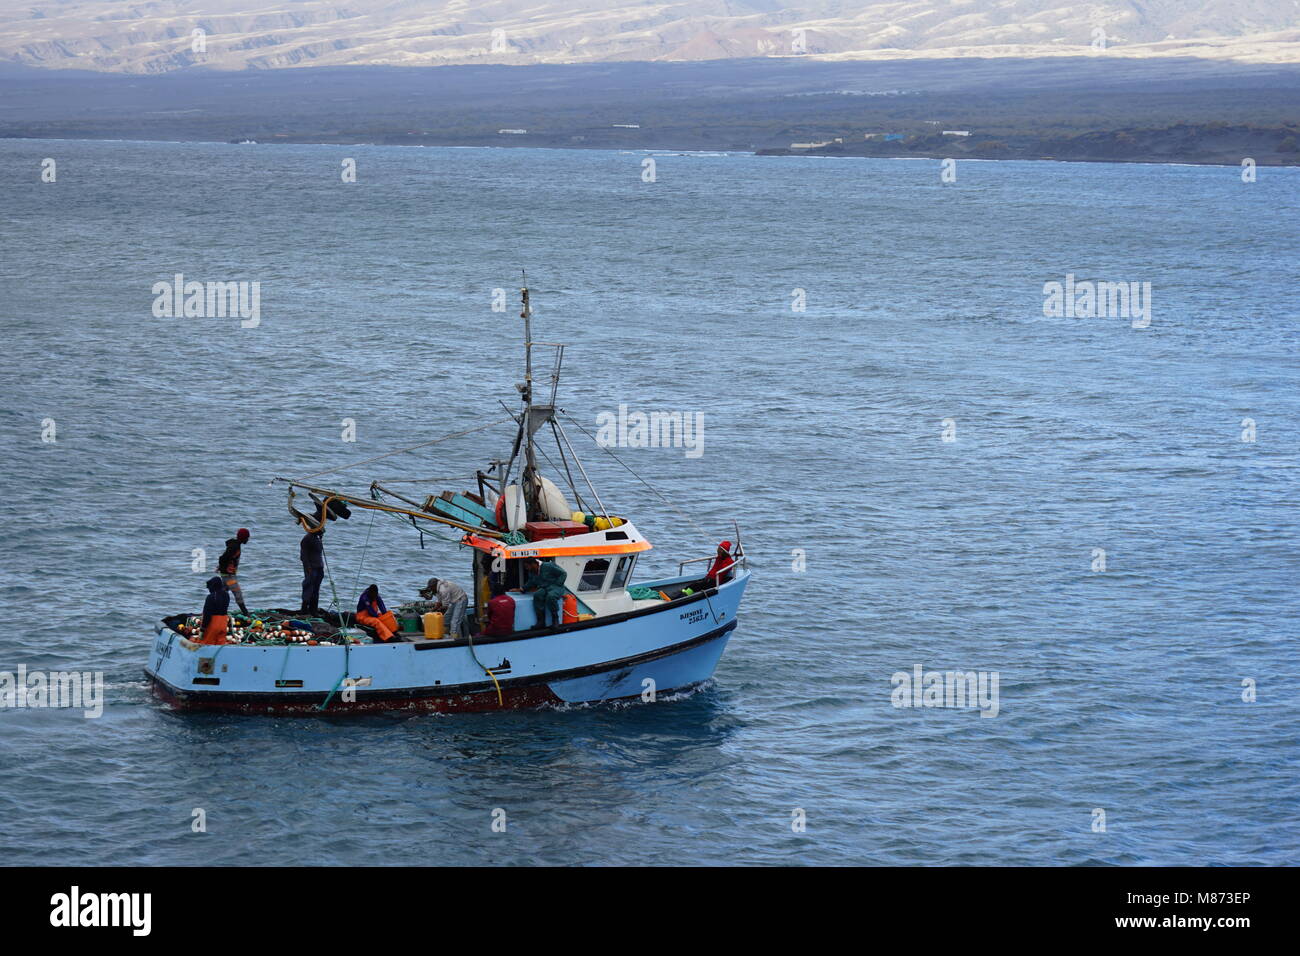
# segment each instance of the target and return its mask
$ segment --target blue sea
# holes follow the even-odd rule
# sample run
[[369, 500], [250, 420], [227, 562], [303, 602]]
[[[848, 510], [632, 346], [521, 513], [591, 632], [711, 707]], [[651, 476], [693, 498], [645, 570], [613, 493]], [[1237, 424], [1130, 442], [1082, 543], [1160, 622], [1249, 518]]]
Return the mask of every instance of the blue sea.
[[[0, 669], [102, 671], [107, 695], [102, 717], [49, 707], [0, 710], [0, 823], [6, 864], [988, 864], [1300, 865], [1300, 516], [1300, 169], [1264, 169], [1248, 184], [1238, 168], [962, 161], [946, 183], [938, 162], [625, 152], [0, 140], [3, 492], [0, 496]], [[711, 683], [658, 703], [451, 716], [296, 719], [172, 714], [152, 699], [141, 673], [160, 616], [199, 609], [216, 556], [238, 526], [252, 530], [239, 575], [251, 606], [297, 606], [299, 536], [275, 476], [306, 476], [505, 417], [523, 373], [517, 293], [522, 268], [533, 290], [537, 340], [568, 343], [558, 403], [593, 433], [603, 411], [703, 413], [703, 454], [672, 447], [612, 449], [663, 498], [583, 438], [586, 466], [610, 511], [629, 515], [655, 544], [637, 576], [663, 576], [740, 530], [753, 574], [738, 627]], [[335, 590], [345, 605], [371, 580], [400, 601], [432, 574], [468, 582], [468, 555], [389, 519], [334, 525], [328, 543]], [[403, 479], [412, 496], [472, 485], [473, 470], [510, 453], [508, 425], [321, 477], [346, 491]], [[155, 316], [154, 285], [186, 280], [259, 282], [261, 319]], [[1150, 319], [1044, 315], [1045, 285], [1084, 281], [1150, 283]], [[918, 668], [998, 677], [996, 717], [969, 706], [900, 707], [893, 675]]]

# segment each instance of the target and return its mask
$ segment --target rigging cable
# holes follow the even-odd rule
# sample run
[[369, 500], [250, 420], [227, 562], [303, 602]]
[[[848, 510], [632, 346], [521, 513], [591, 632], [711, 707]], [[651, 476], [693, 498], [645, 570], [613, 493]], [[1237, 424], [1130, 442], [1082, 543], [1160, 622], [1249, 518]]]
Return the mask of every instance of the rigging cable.
[[600, 448], [613, 458], [644, 485], [691, 525], [706, 539], [712, 540], [712, 536], [707, 533], [701, 526], [643, 478], [613, 452], [598, 441], [575, 419], [562, 410], [557, 410], [561, 413]]
[[584, 512], [588, 510], [583, 504], [569, 467], [567, 458], [562, 445], [557, 424], [552, 416], [550, 423], [552, 431], [561, 460], [563, 464], [568, 483], [573, 493], [578, 510]]
[[383, 459], [398, 454], [409, 452], [455, 438], [462, 437], [504, 423], [510, 419], [501, 419], [440, 438], [384, 453], [367, 459], [343, 465], [294, 480], [300, 483], [315, 478]]
[[[564, 455], [564, 449], [560, 442], [560, 437], [563, 433], [552, 416], [549, 423], [552, 427], [553, 434], [556, 436], [556, 441], [557, 449], [562, 460], [570, 487], [573, 492], [578, 509], [582, 511], [588, 511], [588, 507], [584, 504], [574, 482], [569, 468], [567, 459]], [[535, 450], [540, 453], [551, 468], [558, 474], [559, 470], [543, 446], [539, 444], [535, 446]], [[582, 469], [582, 465], [576, 454], [570, 444], [570, 450], [573, 454], [574, 459], [580, 470]], [[587, 483], [592, 492], [593, 496], [596, 496], [599, 504], [599, 500], [594, 488], [588, 479]], [[601, 504], [600, 509], [608, 520], [609, 516]], [[586, 477], [585, 470], [583, 472], [584, 479]], [[518, 420], [522, 422], [522, 416]], [[508, 408], [506, 413], [510, 414]]]
[[366, 538], [363, 547], [356, 575], [354, 579], [354, 592], [358, 594], [358, 601], [360, 596], [359, 585], [360, 577], [368, 547], [369, 542], [373, 528], [374, 519], [376, 512], [372, 510]]

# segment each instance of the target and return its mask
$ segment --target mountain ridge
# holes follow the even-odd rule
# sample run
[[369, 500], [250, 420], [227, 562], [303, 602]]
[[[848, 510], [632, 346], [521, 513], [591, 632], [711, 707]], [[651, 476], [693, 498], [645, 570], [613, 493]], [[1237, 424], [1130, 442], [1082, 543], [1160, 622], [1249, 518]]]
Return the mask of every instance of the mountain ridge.
[[1146, 0], [1102, 0], [1072, 8], [1053, 0], [864, 0], [858, 4], [829, 0], [665, 0], [651, 3], [634, 0], [347, 0], [152, 0], [129, 4], [104, 0], [36, 0], [20, 9], [0, 11], [0, 62], [47, 68], [146, 74], [191, 69], [298, 69], [316, 66], [402, 66], [700, 60], [763, 57], [792, 57], [836, 61], [972, 57], [1027, 58], [1090, 55], [1130, 58], [1191, 57], [1261, 63], [1300, 63], [1300, 0]]

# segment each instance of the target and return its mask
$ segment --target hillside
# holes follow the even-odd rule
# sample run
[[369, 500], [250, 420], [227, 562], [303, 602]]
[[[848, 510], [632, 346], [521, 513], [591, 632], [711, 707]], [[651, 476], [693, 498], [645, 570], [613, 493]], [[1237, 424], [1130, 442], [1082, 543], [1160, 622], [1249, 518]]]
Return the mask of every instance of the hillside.
[[[760, 57], [799, 57], [836, 60], [975, 57], [1019, 58], [1091, 55], [1127, 58], [1200, 57], [1259, 63], [1300, 62], [1300, 0], [1098, 0], [1067, 6], [1055, 0], [858, 0], [663, 0], [348, 0], [149, 0], [128, 4], [98, 0], [34, 0], [0, 12], [0, 61], [47, 68], [148, 74], [203, 67], [225, 70], [299, 68], [319, 66], [436, 66], [460, 64], [549, 64], [630, 61], [691, 61]], [[203, 30], [201, 50], [195, 50], [194, 30]]]

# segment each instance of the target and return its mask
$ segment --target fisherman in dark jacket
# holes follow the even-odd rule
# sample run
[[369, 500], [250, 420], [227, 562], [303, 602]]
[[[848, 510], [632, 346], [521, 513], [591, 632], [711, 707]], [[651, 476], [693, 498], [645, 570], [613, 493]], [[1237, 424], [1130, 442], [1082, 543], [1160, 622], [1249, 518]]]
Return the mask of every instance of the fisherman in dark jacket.
[[207, 581], [208, 594], [204, 605], [199, 643], [208, 644], [227, 644], [229, 594], [220, 576], [214, 576]]
[[244, 601], [241, 588], [237, 579], [238, 567], [241, 556], [241, 546], [249, 540], [250, 532], [245, 528], [240, 528], [234, 538], [227, 539], [225, 548], [218, 561], [218, 572], [227, 590], [234, 596], [240, 610], [245, 616], [249, 613]]
[[319, 614], [319, 594], [324, 575], [323, 540], [324, 529], [318, 532], [304, 534], [300, 543], [300, 555], [304, 576], [302, 588], [301, 613], [306, 614]]
[[327, 522], [339, 518], [348, 519], [351, 513], [344, 502], [337, 500], [331, 501], [327, 508], [326, 502], [312, 492], [309, 496], [315, 505], [315, 513], [309, 516], [290, 505], [289, 509], [306, 533], [300, 542], [300, 558], [304, 573], [301, 610], [303, 614], [319, 614], [319, 592], [324, 575], [323, 536], [327, 527]]

